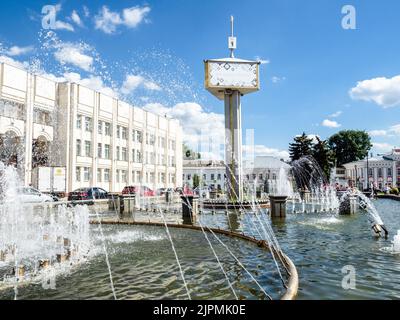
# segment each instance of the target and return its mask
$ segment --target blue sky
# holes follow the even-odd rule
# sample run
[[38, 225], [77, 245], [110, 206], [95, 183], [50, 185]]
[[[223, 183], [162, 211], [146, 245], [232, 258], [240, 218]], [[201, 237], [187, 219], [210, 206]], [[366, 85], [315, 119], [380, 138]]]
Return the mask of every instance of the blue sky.
[[[122, 98], [140, 106], [179, 118], [186, 132], [188, 142], [193, 142], [200, 129], [207, 133], [223, 129], [222, 120], [223, 104], [203, 89], [204, 59], [228, 56], [227, 41], [230, 14], [235, 15], [235, 32], [238, 39], [237, 58], [260, 59], [268, 63], [261, 64], [261, 91], [244, 97], [242, 103], [244, 129], [255, 129], [256, 153], [282, 156], [294, 136], [303, 132], [326, 138], [342, 129], [362, 129], [371, 132], [376, 152], [389, 151], [392, 146], [400, 146], [400, 76], [400, 42], [396, 39], [400, 29], [400, 2], [395, 0], [344, 1], [328, 0], [262, 0], [258, 1], [218, 0], [96, 1], [0, 1], [0, 55], [3, 61], [19, 63], [26, 68], [56, 78], [76, 81]], [[46, 5], [57, 5], [57, 26], [55, 30], [42, 30], [42, 7]], [[356, 30], [342, 29], [342, 6], [352, 4], [356, 10]]]

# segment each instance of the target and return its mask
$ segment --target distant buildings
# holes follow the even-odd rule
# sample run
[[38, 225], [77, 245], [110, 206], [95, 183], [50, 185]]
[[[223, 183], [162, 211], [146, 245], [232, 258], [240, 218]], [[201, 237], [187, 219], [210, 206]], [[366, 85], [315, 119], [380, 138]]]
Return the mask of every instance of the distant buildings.
[[244, 161], [244, 176], [243, 180], [246, 187], [246, 184], [253, 186], [255, 185], [261, 191], [269, 193], [270, 192], [269, 187], [273, 185], [279, 177], [280, 171], [282, 169], [288, 174], [290, 170], [290, 165], [277, 158], [270, 156], [257, 156], [251, 161]]
[[[256, 156], [253, 161], [244, 161], [243, 166], [244, 175], [242, 180], [245, 188], [253, 187], [255, 186], [265, 192], [269, 190], [264, 190], [267, 185], [271, 185], [278, 179], [280, 171], [282, 167], [287, 173], [290, 169], [290, 165], [274, 157], [268, 156]], [[193, 188], [193, 178], [196, 174], [199, 178], [202, 186], [205, 185], [220, 190], [226, 190], [226, 183], [225, 179], [226, 175], [226, 167], [223, 161], [199, 160], [184, 160], [183, 165], [183, 183]]]
[[216, 190], [225, 190], [225, 176], [226, 168], [223, 161], [219, 161], [205, 160], [197, 159], [199, 160], [183, 160], [183, 183], [189, 187], [193, 188], [193, 183], [195, 175], [197, 175], [199, 179], [201, 186], [208, 186]]
[[367, 189], [373, 184], [374, 188], [382, 190], [387, 186], [390, 187], [400, 186], [400, 149], [393, 149], [391, 153], [386, 154], [366, 159], [345, 164], [344, 167], [346, 171], [346, 179], [350, 185], [356, 186], [363, 190]]
[[182, 186], [182, 130], [178, 122], [143, 110], [75, 83], [58, 83], [40, 76], [35, 75], [6, 64], [0, 64], [0, 161], [16, 166], [24, 183], [28, 185], [34, 182], [37, 168], [54, 166], [66, 168], [66, 192], [79, 188], [93, 186], [102, 187], [108, 191], [119, 192], [127, 185], [145, 185], [151, 188]]

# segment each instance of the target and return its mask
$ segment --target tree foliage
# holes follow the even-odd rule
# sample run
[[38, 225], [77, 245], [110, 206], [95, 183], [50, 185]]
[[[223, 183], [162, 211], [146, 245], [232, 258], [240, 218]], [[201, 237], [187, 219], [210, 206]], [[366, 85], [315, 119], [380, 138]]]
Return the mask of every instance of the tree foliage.
[[194, 174], [193, 179], [193, 189], [197, 188], [200, 184], [200, 177], [196, 174]]
[[321, 168], [321, 169], [324, 174], [326, 179], [329, 181], [330, 177], [331, 171], [335, 164], [335, 159], [333, 151], [330, 148], [327, 140], [321, 140], [318, 136], [317, 138], [317, 142], [313, 147], [312, 151], [312, 155]]
[[332, 136], [328, 139], [328, 143], [330, 148], [333, 152], [337, 163], [336, 166], [341, 166], [346, 163], [360, 160], [364, 158], [368, 155], [369, 150], [372, 148], [371, 139], [367, 132], [363, 131], [351, 130], [345, 130], [337, 133]]
[[306, 156], [312, 155], [313, 139], [308, 137], [303, 131], [303, 134], [294, 138], [294, 142], [289, 144], [289, 150], [291, 161], [294, 161]]

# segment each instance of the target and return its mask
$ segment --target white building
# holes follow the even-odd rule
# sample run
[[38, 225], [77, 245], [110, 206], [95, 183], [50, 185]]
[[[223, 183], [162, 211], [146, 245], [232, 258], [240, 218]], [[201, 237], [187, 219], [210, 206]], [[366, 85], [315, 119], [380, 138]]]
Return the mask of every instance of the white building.
[[248, 160], [244, 162], [244, 176], [243, 180], [246, 186], [255, 186], [262, 191], [267, 193], [272, 190], [266, 190], [276, 182], [279, 177], [280, 171], [283, 167], [283, 169], [288, 176], [291, 166], [290, 165], [277, 158], [270, 156], [257, 156], [252, 160]]
[[193, 179], [196, 174], [199, 178], [201, 186], [208, 186], [217, 190], [225, 190], [225, 176], [226, 168], [223, 161], [201, 160], [183, 160], [183, 183], [189, 187], [193, 188]]
[[74, 83], [58, 83], [5, 64], [0, 64], [0, 161], [17, 166], [26, 185], [31, 184], [37, 167], [42, 166], [58, 166], [66, 168], [66, 192], [82, 187], [97, 186], [112, 192], [119, 192], [127, 185], [145, 185], [151, 188], [182, 186], [182, 130], [178, 122], [152, 113]]
[[346, 178], [350, 184], [358, 187], [361, 189], [368, 189], [371, 183], [378, 189], [383, 190], [386, 186], [391, 187], [400, 186], [400, 149], [393, 149], [391, 153], [345, 164], [344, 166], [346, 170]]

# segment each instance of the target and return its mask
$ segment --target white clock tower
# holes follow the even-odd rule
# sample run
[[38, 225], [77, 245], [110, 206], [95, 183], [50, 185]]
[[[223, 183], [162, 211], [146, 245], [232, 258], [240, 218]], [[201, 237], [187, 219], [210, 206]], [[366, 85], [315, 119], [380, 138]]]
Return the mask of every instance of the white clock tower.
[[243, 201], [242, 164], [242, 135], [241, 112], [241, 96], [254, 92], [259, 90], [259, 67], [260, 63], [256, 61], [238, 59], [234, 57], [234, 51], [236, 48], [237, 40], [233, 33], [234, 21], [233, 16], [231, 16], [231, 35], [228, 39], [228, 45], [230, 52], [230, 57], [221, 59], [212, 59], [204, 61], [205, 65], [205, 88], [220, 100], [224, 100], [225, 108], [225, 156], [228, 196], [230, 201]]

